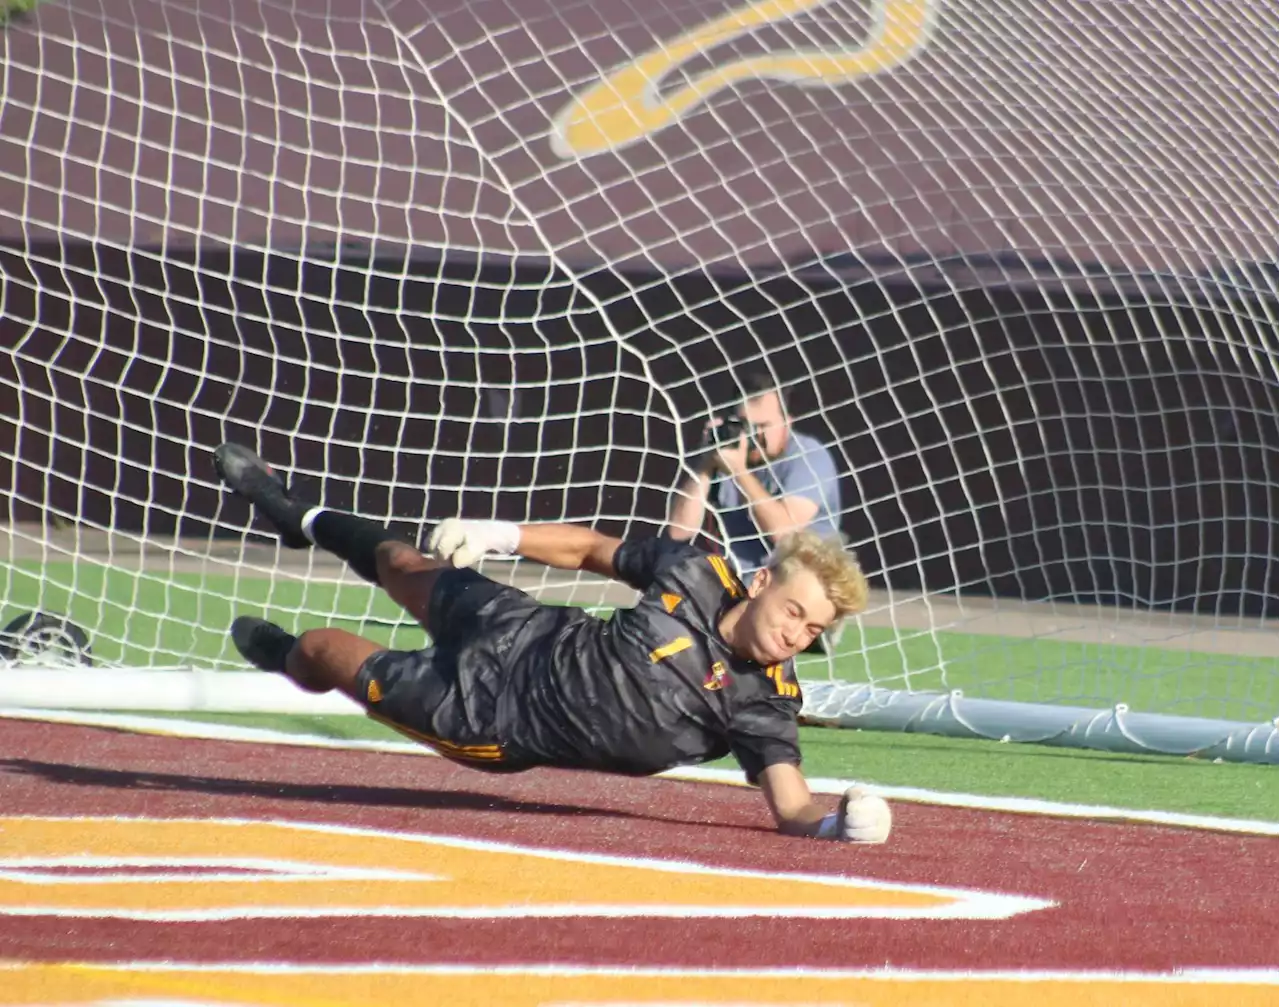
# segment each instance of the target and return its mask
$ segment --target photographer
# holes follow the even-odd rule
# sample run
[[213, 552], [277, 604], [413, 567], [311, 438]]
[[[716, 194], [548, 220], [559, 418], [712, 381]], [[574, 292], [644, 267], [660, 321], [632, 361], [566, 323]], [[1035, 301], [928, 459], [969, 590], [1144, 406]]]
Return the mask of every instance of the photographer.
[[783, 394], [767, 373], [750, 373], [742, 382], [746, 398], [741, 408], [712, 420], [705, 426], [700, 446], [690, 464], [698, 476], [684, 479], [674, 495], [669, 509], [667, 535], [676, 540], [690, 540], [704, 529], [709, 505], [721, 516], [726, 536], [726, 545], [741, 573], [761, 568], [778, 539], [789, 532], [806, 528], [824, 536], [838, 536], [839, 488], [835, 462], [830, 452], [816, 439], [792, 430]]

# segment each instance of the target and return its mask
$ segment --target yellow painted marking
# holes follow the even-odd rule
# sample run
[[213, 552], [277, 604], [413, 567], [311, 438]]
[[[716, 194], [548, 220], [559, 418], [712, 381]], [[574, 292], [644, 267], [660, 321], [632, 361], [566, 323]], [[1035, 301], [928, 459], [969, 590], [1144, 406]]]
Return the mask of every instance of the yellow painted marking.
[[446, 758], [475, 761], [499, 761], [504, 757], [501, 748], [497, 745], [458, 745], [414, 730], [386, 717], [368, 709], [365, 714], [370, 718], [385, 725], [403, 735], [430, 747]]
[[[179, 919], [266, 915], [358, 915], [371, 912], [445, 916], [610, 915], [734, 916], [745, 913], [829, 916], [1005, 916], [1049, 905], [1035, 900], [821, 876], [734, 872], [701, 865], [685, 865], [677, 872], [661, 861], [544, 853], [526, 848], [438, 837], [333, 829], [317, 825], [246, 821], [85, 818], [0, 818], [0, 913], [34, 913]], [[220, 863], [275, 857], [316, 868], [314, 876], [296, 872], [286, 881], [261, 881], [228, 876], [217, 882], [182, 873], [141, 883], [121, 875], [100, 874], [92, 879], [64, 874], [56, 883], [40, 883], [34, 876], [50, 866], [89, 857], [96, 863], [164, 858], [217, 871]], [[394, 877], [325, 877], [321, 869], [396, 872]], [[22, 862], [46, 865], [24, 870]]]
[[676, 122], [723, 89], [744, 81], [773, 79], [805, 86], [840, 84], [900, 66], [927, 43], [939, 0], [871, 0], [868, 12], [872, 27], [862, 47], [798, 48], [740, 58], [712, 68], [664, 93], [659, 89], [667, 78], [678, 79], [680, 67], [751, 31], [827, 5], [828, 0], [753, 0], [672, 40], [662, 42], [576, 96], [553, 118], [551, 147], [561, 158], [579, 158], [626, 146]]
[[708, 557], [710, 563], [717, 574], [722, 584], [732, 597], [740, 597], [744, 592], [741, 583], [729, 568], [722, 556], [712, 555]]
[[652, 651], [650, 655], [651, 662], [657, 662], [686, 650], [694, 645], [689, 637], [678, 637], [669, 643]]
[[948, 980], [896, 975], [877, 977], [799, 973], [785, 976], [703, 972], [688, 974], [566, 974], [500, 969], [474, 970], [382, 969], [320, 970], [217, 969], [197, 970], [34, 964], [0, 970], [0, 1006], [11, 1007], [58, 1004], [62, 1007], [125, 1001], [138, 1005], [185, 1000], [205, 1005], [320, 1007], [420, 1007], [424, 1004], [448, 1004], [452, 1007], [539, 1007], [553, 1003], [597, 1007], [671, 1004], [746, 1007], [776, 1007], [780, 1005], [898, 1007], [909, 1004], [933, 1007], [1048, 1007], [1153, 1007], [1275, 1007], [1275, 986], [1259, 982], [1211, 983], [1072, 978], [996, 979], [978, 977]]
[[678, 605], [683, 601], [682, 597], [678, 595], [670, 593], [662, 593], [661, 600], [664, 606], [665, 610], [669, 613], [673, 612]]

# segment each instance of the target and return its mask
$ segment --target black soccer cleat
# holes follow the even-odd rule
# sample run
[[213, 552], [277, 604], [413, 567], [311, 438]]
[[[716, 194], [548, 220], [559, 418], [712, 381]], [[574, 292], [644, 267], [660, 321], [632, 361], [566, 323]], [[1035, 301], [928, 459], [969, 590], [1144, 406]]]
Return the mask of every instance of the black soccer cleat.
[[297, 641], [297, 637], [271, 622], [251, 616], [240, 616], [233, 621], [230, 632], [233, 643], [241, 655], [252, 664], [264, 671], [283, 672], [287, 656]]
[[215, 468], [220, 478], [227, 487], [253, 504], [275, 527], [284, 546], [299, 549], [310, 547], [311, 543], [302, 532], [302, 519], [309, 507], [290, 498], [283, 479], [274, 469], [250, 449], [234, 443], [223, 443], [214, 452]]

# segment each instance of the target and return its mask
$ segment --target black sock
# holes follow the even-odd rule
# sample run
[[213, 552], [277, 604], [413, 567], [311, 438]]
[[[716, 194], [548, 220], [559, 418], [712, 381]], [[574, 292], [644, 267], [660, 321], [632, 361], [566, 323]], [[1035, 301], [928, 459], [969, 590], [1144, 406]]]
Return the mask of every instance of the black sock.
[[337, 511], [322, 510], [311, 524], [310, 533], [316, 544], [346, 561], [353, 571], [371, 583], [380, 584], [377, 573], [376, 550], [381, 543], [389, 541], [404, 542], [403, 538], [383, 526], [361, 517]]

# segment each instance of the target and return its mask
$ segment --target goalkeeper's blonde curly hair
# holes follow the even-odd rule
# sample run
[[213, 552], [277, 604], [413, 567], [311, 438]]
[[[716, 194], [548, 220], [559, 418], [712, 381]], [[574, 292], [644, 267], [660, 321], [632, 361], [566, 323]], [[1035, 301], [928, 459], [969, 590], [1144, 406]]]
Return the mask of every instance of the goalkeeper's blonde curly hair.
[[767, 561], [767, 567], [785, 579], [790, 573], [804, 568], [815, 575], [836, 610], [837, 621], [864, 610], [868, 602], [868, 586], [866, 578], [854, 554], [845, 550], [842, 542], [836, 537], [823, 537], [813, 532], [799, 531], [783, 537]]

